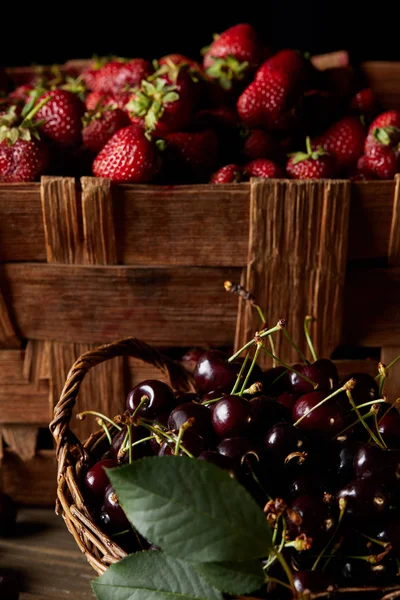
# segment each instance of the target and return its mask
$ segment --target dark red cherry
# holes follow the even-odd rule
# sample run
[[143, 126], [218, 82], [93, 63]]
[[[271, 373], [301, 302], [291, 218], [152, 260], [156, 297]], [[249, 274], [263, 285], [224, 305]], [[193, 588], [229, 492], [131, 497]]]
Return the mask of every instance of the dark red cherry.
[[111, 524], [114, 530], [120, 530], [131, 529], [130, 524], [125, 514], [111, 485], [106, 488], [104, 499], [104, 507], [106, 512], [110, 518]]
[[104, 459], [97, 462], [87, 473], [84, 480], [84, 485], [90, 499], [103, 501], [105, 490], [110, 484], [109, 479], [106, 473], [105, 469], [117, 467], [117, 462], [113, 459]]
[[204, 405], [193, 402], [187, 402], [176, 407], [171, 413], [168, 420], [168, 429], [178, 431], [180, 427], [190, 419], [192, 420], [192, 425], [191, 429], [205, 439], [209, 439], [214, 434], [211, 421], [212, 414], [209, 408]]
[[325, 491], [327, 491], [329, 484], [329, 478], [319, 474], [317, 477], [315, 471], [308, 471], [302, 472], [299, 470], [298, 474], [289, 476], [288, 488], [288, 492], [291, 499], [294, 500], [301, 496], [309, 495], [322, 498]]
[[287, 370], [284, 366], [279, 366], [268, 369], [264, 372], [262, 381], [263, 387], [263, 392], [269, 396], [276, 397], [285, 392], [288, 386]]
[[264, 437], [268, 430], [275, 424], [279, 422], [291, 422], [291, 416], [289, 410], [284, 406], [268, 396], [261, 395], [255, 397], [250, 400], [250, 406], [251, 428], [255, 435], [259, 435]]
[[327, 434], [332, 436], [341, 431], [344, 427], [344, 415], [342, 407], [333, 399], [329, 400], [318, 408], [310, 412], [313, 408], [328, 396], [328, 392], [317, 391], [303, 395], [297, 400], [292, 413], [293, 421], [296, 422], [304, 415], [306, 415], [297, 426], [300, 429], [321, 434]]
[[[356, 384], [351, 393], [352, 397], [356, 404], [360, 404], [379, 398], [379, 389], [377, 384], [373, 377], [366, 373], [360, 373], [356, 372], [349, 375], [339, 383], [342, 385], [350, 379], [352, 378], [356, 380]], [[349, 402], [345, 393], [339, 395], [340, 400], [347, 403], [349, 407]]]
[[[111, 451], [114, 461], [121, 463], [125, 463], [129, 461], [129, 451], [121, 455], [120, 452], [122, 444], [127, 440], [127, 427], [123, 427], [114, 437], [111, 446]], [[153, 453], [149, 450], [150, 446], [147, 442], [144, 442], [132, 447], [131, 451], [132, 459], [136, 459]], [[141, 426], [131, 426], [131, 437], [132, 443], [136, 442], [150, 435], [148, 430]]]
[[400, 557], [400, 521], [398, 517], [394, 517], [387, 522], [379, 532], [376, 537], [379, 541], [388, 542], [392, 545], [392, 552], [396, 557]]
[[362, 445], [359, 441], [349, 439], [342, 442], [336, 441], [330, 445], [328, 451], [330, 464], [332, 471], [339, 486], [344, 485], [355, 477], [354, 463], [355, 457]]
[[15, 501], [6, 493], [0, 492], [0, 536], [5, 537], [13, 534], [15, 528], [17, 513], [17, 505]]
[[279, 395], [276, 399], [277, 403], [281, 404], [287, 408], [290, 412], [291, 413], [294, 406], [297, 400], [297, 396], [294, 394], [287, 392], [283, 392], [283, 393]]
[[250, 403], [242, 397], [238, 396], [227, 395], [221, 400], [215, 404], [212, 413], [212, 423], [215, 433], [221, 438], [232, 437], [244, 434], [248, 429], [250, 418]]
[[322, 592], [328, 589], [334, 582], [331, 576], [325, 572], [308, 570], [306, 571], [298, 571], [294, 573], [293, 578], [294, 587], [299, 594], [306, 592], [307, 590], [315, 593]]
[[335, 530], [336, 520], [332, 514], [331, 506], [323, 500], [322, 496], [315, 496], [308, 494], [297, 497], [288, 509], [288, 527], [292, 535], [299, 535], [302, 533], [313, 540], [313, 544], [330, 537]]
[[227, 438], [223, 440], [218, 444], [217, 448], [217, 452], [232, 459], [236, 464], [240, 464], [244, 456], [248, 453], [252, 452], [257, 453], [255, 445], [247, 438], [239, 437], [233, 437], [231, 438]]
[[180, 361], [183, 367], [189, 372], [193, 374], [195, 371], [198, 362], [200, 358], [204, 353], [204, 349], [198, 348], [190, 348], [181, 357]]
[[282, 463], [287, 456], [293, 452], [301, 452], [305, 450], [305, 438], [299, 430], [288, 423], [278, 423], [269, 430], [264, 440], [264, 447], [267, 453], [267, 456], [276, 461]]
[[18, 600], [19, 596], [20, 588], [19, 583], [19, 579], [16, 573], [8, 569], [0, 568], [0, 598], [7, 600]]
[[140, 403], [143, 398], [146, 398], [146, 402], [142, 405], [137, 414], [151, 418], [156, 417], [158, 413], [167, 412], [173, 408], [176, 404], [175, 398], [171, 389], [167, 384], [157, 380], [146, 380], [139, 384], [127, 395], [126, 407], [132, 414]]
[[233, 459], [229, 457], [215, 451], [210, 450], [206, 450], [200, 453], [198, 458], [205, 461], [213, 464], [225, 470], [230, 471], [233, 473], [234, 469], [234, 463]]
[[324, 378], [333, 380], [330, 386], [333, 390], [337, 386], [339, 379], [338, 371], [336, 365], [329, 359], [325, 358], [321, 358], [314, 362], [312, 366], [319, 371], [319, 372]]
[[[318, 384], [318, 391], [327, 391], [331, 389], [331, 383], [330, 378], [325, 375], [324, 370], [320, 371], [318, 367], [317, 368], [314, 363], [307, 365], [295, 365], [294, 368], [300, 373], [306, 377], [315, 384]], [[292, 370], [288, 375], [288, 377], [291, 387], [291, 391], [297, 395], [303, 395], [314, 391], [314, 386]]]
[[373, 477], [367, 478], [357, 479], [350, 482], [339, 491], [337, 495], [338, 499], [344, 498], [347, 503], [346, 512], [346, 516], [357, 520], [357, 522], [363, 519], [372, 519], [387, 512], [390, 504], [390, 498], [387, 489], [378, 481]]
[[394, 409], [393, 409], [385, 415], [379, 422], [379, 430], [385, 442], [389, 447], [394, 448], [400, 448], [400, 416], [398, 412]]
[[194, 376], [196, 387], [200, 394], [205, 394], [216, 389], [220, 389], [228, 393], [230, 392], [234, 385], [241, 367], [240, 363], [236, 362], [229, 363], [228, 358], [224, 353], [218, 350], [209, 350], [201, 356], [197, 364]]
[[[187, 429], [184, 433], [180, 444], [194, 456], [197, 457], [205, 449], [206, 445], [204, 439], [191, 429]], [[159, 449], [158, 454], [159, 456], [172, 455], [175, 453], [175, 442], [164, 442]], [[182, 448], [179, 452], [179, 455], [185, 456], [186, 454]], [[179, 435], [177, 431], [175, 431], [175, 435]]]

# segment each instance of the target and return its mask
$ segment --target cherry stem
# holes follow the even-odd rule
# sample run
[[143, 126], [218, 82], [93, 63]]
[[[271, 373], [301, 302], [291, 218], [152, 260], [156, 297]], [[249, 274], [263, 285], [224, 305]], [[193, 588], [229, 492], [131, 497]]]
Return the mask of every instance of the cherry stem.
[[285, 367], [286, 369], [291, 371], [295, 373], [301, 378], [306, 381], [315, 389], [317, 388], [317, 384], [301, 373], [289, 365], [282, 361], [277, 357], [271, 354], [263, 344], [262, 349], [268, 356], [269, 356], [274, 359], [281, 365]]
[[357, 533], [371, 542], [376, 544], [384, 548], [385, 549], [388, 547], [389, 543], [390, 542], [386, 542], [379, 540], [375, 539], [370, 537], [358, 530], [355, 530]]
[[[207, 406], [208, 406], [215, 403], [220, 401], [222, 398], [222, 396], [217, 398], [208, 400], [201, 402], [202, 405]], [[233, 395], [233, 392], [231, 392], [231, 395]], [[236, 392], [235, 395], [237, 395]]]
[[378, 423], [380, 424], [382, 421], [390, 411], [391, 410], [398, 404], [400, 403], [400, 398], [399, 398], [393, 403], [392, 403], [384, 413], [382, 417], [379, 419]]
[[135, 409], [131, 416], [132, 420], [134, 418], [141, 407], [145, 404], [149, 402], [149, 400], [148, 396], [144, 395], [141, 399], [138, 405]]
[[[147, 437], [146, 437], [139, 440], [130, 444], [131, 448], [132, 448], [146, 441], [150, 441], [150, 440], [154, 439], [154, 435], [152, 435]], [[126, 446], [123, 451], [125, 454], [127, 450], [128, 452], [128, 448]]]
[[188, 420], [180, 426], [178, 435], [176, 439], [175, 448], [174, 452], [175, 456], [178, 456], [183, 436], [186, 430], [192, 426], [192, 421]]
[[300, 422], [305, 418], [309, 416], [313, 411], [319, 408], [329, 400], [331, 399], [346, 389], [346, 388], [347, 387], [343, 386], [322, 400], [313, 407], [307, 412], [300, 417], [293, 425], [293, 426], [297, 427]]
[[295, 343], [289, 333], [288, 333], [286, 329], [283, 329], [283, 333], [285, 337], [300, 356], [303, 361], [306, 365], [309, 365], [310, 363], [303, 353]]
[[384, 440], [380, 431], [379, 430], [379, 426], [377, 418], [377, 412], [375, 411], [373, 411], [374, 420], [374, 424], [376, 432], [378, 437], [385, 449], [389, 448], [387, 446], [387, 445]]
[[103, 429], [108, 440], [111, 446], [112, 442], [112, 439], [108, 428], [104, 422], [102, 418], [98, 418], [97, 421], [97, 422]]
[[247, 352], [240, 370], [235, 382], [234, 386], [231, 392], [231, 395], [235, 393], [238, 387], [242, 377], [245, 370], [246, 365], [249, 358], [249, 355], [250, 351]]
[[[333, 437], [331, 441], [332, 441], [339, 438], [347, 431], [359, 423], [359, 419], [357, 419], [357, 420], [349, 425]], [[363, 414], [364, 419], [368, 418], [373, 415], [373, 412], [369, 412], [364, 415]]]
[[[142, 425], [157, 436], [160, 437], [164, 437], [167, 441], [171, 443], [176, 442], [176, 436], [175, 436], [169, 432], [167, 434], [167, 432], [163, 430], [153, 426], [143, 421], [142, 420]], [[185, 454], [191, 458], [195, 457], [182, 445], [181, 444], [180, 448]]]
[[246, 388], [248, 381], [256, 363], [261, 350], [261, 346], [263, 344], [261, 344], [259, 345], [258, 345], [251, 364], [247, 373], [239, 394], [241, 397], [246, 389]]
[[337, 534], [339, 529], [347, 507], [347, 502], [342, 498], [343, 502], [341, 502], [339, 518], [335, 529], [331, 537], [316, 559], [310, 571], [315, 571], [320, 561], [325, 554], [328, 550]]
[[359, 420], [363, 425], [370, 436], [378, 446], [382, 449], [384, 449], [380, 441], [375, 435], [368, 425], [364, 420], [364, 418], [359, 411], [355, 403], [350, 390], [351, 389], [345, 388], [346, 389], [346, 393], [350, 403], [356, 413]]
[[123, 428], [116, 424], [113, 420], [99, 412], [90, 410], [88, 411], [84, 411], [80, 413], [77, 414], [76, 417], [79, 421], [84, 419], [86, 415], [92, 415], [98, 417], [103, 420], [110, 423], [112, 425], [121, 432], [122, 429]]
[[[372, 405], [382, 403], [386, 403], [388, 402], [384, 399], [379, 399], [371, 401], [358, 405], [357, 406], [358, 409], [361, 408]], [[353, 408], [352, 411], [354, 410]]]
[[[256, 343], [256, 338], [254, 338], [248, 342], [240, 349], [233, 355], [228, 359], [228, 362], [232, 362], [234, 360], [245, 350], [246, 350], [252, 346]], [[257, 337], [263, 338], [271, 335], [271, 334], [281, 330], [282, 328], [278, 325], [276, 325], [276, 326], [270, 329], [265, 331], [265, 330], [258, 334]]]
[[275, 583], [288, 589], [292, 591], [293, 591], [293, 588], [289, 585], [287, 583], [283, 582], [277, 578], [271, 577], [267, 575], [267, 581], [271, 583]]
[[310, 334], [310, 325], [314, 322], [315, 318], [309, 315], [305, 317], [304, 324], [304, 329], [305, 335], [311, 354], [313, 358], [314, 362], [317, 361], [317, 356]]
[[[386, 366], [386, 370], [388, 370], [394, 366], [400, 359], [400, 354], [392, 360], [389, 364], [389, 365]], [[377, 373], [379, 374], [375, 377], [375, 380], [377, 380], [381, 377], [381, 373]]]
[[289, 566], [284, 558], [282, 553], [278, 551], [278, 553], [274, 548], [274, 553], [276, 556], [282, 567], [283, 568], [288, 579], [290, 588], [295, 595], [295, 590], [293, 576]]
[[129, 464], [133, 463], [132, 462], [132, 426], [130, 423], [128, 426], [128, 433], [129, 447], [128, 452], [129, 460]]

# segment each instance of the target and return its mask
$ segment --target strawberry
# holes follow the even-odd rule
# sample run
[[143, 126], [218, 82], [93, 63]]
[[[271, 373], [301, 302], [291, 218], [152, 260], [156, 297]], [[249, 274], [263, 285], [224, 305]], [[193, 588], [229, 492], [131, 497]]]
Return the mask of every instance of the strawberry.
[[269, 133], [261, 129], [258, 128], [250, 130], [246, 136], [243, 145], [243, 154], [247, 160], [254, 160], [260, 158], [268, 158], [274, 160], [278, 160], [281, 156], [282, 153], [278, 143]]
[[0, 119], [0, 182], [13, 183], [34, 181], [45, 171], [48, 166], [50, 157], [46, 144], [41, 141], [38, 132], [38, 124], [31, 122], [36, 112], [31, 110], [19, 126], [18, 123], [18, 115], [16, 114], [15, 107], [11, 107], [10, 111]]
[[367, 166], [366, 161], [366, 155], [362, 155], [358, 160], [355, 168], [350, 172], [349, 177], [352, 181], [361, 181], [372, 180], [376, 179], [376, 177]]
[[393, 179], [396, 174], [400, 172], [400, 156], [399, 152], [390, 147], [383, 144], [375, 144], [374, 146], [370, 147], [368, 153], [365, 157], [365, 168], [376, 177], [384, 180]]
[[147, 139], [143, 131], [138, 127], [133, 124], [120, 130], [112, 136], [94, 160], [92, 169], [94, 176], [108, 178], [116, 182], [146, 183], [152, 180], [158, 172], [160, 165], [160, 159], [154, 144]]
[[272, 161], [264, 158], [259, 158], [248, 163], [244, 168], [244, 174], [248, 177], [271, 178], [280, 178], [285, 177], [284, 172], [279, 165]]
[[13, 102], [20, 102], [25, 103], [29, 101], [30, 95], [33, 91], [35, 89], [32, 85], [28, 84], [23, 84], [14, 89], [9, 95], [8, 98]]
[[173, 68], [163, 65], [155, 75], [146, 80], [142, 81], [140, 89], [134, 92], [126, 108], [129, 112], [133, 123], [142, 125], [148, 131], [152, 131], [159, 136], [176, 131], [184, 130], [190, 123], [196, 99], [193, 86], [196, 85], [185, 70], [179, 67]]
[[206, 73], [210, 78], [218, 80], [222, 88], [227, 89], [231, 89], [233, 80], [242, 80], [247, 73], [254, 72], [261, 61], [263, 49], [261, 45], [256, 32], [249, 24], [238, 24], [228, 29], [218, 36], [216, 36], [213, 42], [204, 54], [203, 65]]
[[130, 121], [128, 115], [120, 109], [111, 107], [104, 107], [97, 110], [85, 114], [84, 118], [84, 126], [82, 133], [83, 146], [96, 154], [101, 150], [112, 136], [119, 130], [129, 125]]
[[[400, 147], [400, 111], [392, 110], [381, 114], [372, 122], [369, 128], [367, 137], [365, 141], [364, 148], [365, 155], [368, 156], [372, 151], [375, 157], [376, 156], [375, 149], [376, 146], [384, 146], [394, 152], [398, 151]], [[389, 153], [382, 152], [377, 154], [382, 157], [387, 156], [383, 161], [388, 162]], [[374, 162], [376, 162], [376, 158], [374, 158]], [[393, 160], [395, 163], [395, 158]]]
[[187, 57], [187, 56], [177, 53], [166, 55], [159, 59], [158, 64], [160, 67], [165, 65], [169, 66], [174, 65], [180, 68], [186, 68], [192, 77], [203, 76], [202, 66], [196, 61]]
[[350, 104], [350, 108], [352, 112], [356, 114], [363, 115], [369, 118], [373, 117], [377, 112], [377, 102], [374, 93], [371, 88], [364, 88], [355, 94], [352, 98]]
[[99, 107], [106, 107], [110, 106], [120, 108], [118, 109], [124, 110], [126, 105], [131, 98], [131, 92], [123, 92], [119, 94], [103, 94], [100, 92], [90, 92], [87, 96], [85, 102], [86, 108], [88, 111], [95, 110]]
[[363, 126], [358, 117], [346, 116], [335, 123], [319, 137], [312, 139], [312, 145], [313, 149], [321, 147], [335, 156], [339, 169], [348, 169], [355, 165], [359, 157], [363, 154], [365, 134]]
[[207, 181], [213, 169], [215, 168], [218, 144], [218, 138], [212, 130], [208, 129], [207, 130], [198, 132], [180, 132], [168, 134], [165, 138], [165, 146], [164, 155], [166, 170], [166, 176], [181, 182], [203, 182]]
[[335, 176], [337, 168], [336, 158], [333, 155], [321, 148], [313, 150], [311, 146], [311, 142], [309, 137], [306, 138], [306, 152], [299, 152], [291, 154], [286, 167], [287, 172], [293, 179], [312, 179], [331, 178]]
[[262, 63], [255, 76], [255, 79], [259, 79], [265, 76], [266, 71], [272, 72], [272, 71], [285, 73], [288, 77], [293, 78], [297, 81], [305, 78], [309, 69], [308, 64], [298, 51], [290, 49], [285, 49], [278, 52], [274, 55]]
[[74, 147], [79, 145], [81, 141], [82, 119], [85, 109], [83, 102], [73, 93], [62, 89], [57, 89], [46, 92], [39, 97], [38, 102], [48, 98], [49, 100], [37, 113], [35, 117], [36, 121], [44, 121], [41, 125], [41, 130], [46, 137], [60, 147]]
[[143, 79], [146, 79], [153, 71], [151, 63], [143, 58], [137, 58], [129, 61], [117, 60], [110, 61], [99, 69], [92, 86], [92, 90], [106, 94], [117, 94], [130, 88], [138, 87]]
[[233, 164], [222, 166], [211, 178], [209, 183], [220, 184], [237, 183], [242, 181], [242, 169], [239, 165]]
[[389, 110], [377, 116], [374, 120], [369, 127], [368, 134], [373, 133], [375, 129], [380, 128], [391, 127], [395, 127], [400, 129], [400, 110]]

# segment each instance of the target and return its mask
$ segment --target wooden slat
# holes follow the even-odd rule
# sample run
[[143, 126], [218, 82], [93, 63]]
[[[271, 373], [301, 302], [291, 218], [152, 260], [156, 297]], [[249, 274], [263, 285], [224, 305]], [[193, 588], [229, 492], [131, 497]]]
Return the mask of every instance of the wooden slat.
[[24, 362], [25, 352], [22, 350], [0, 350], [0, 385], [7, 384], [21, 384], [25, 382], [29, 385], [29, 378], [26, 378], [24, 371]]
[[134, 335], [154, 344], [167, 346], [204, 345], [230, 345], [233, 339], [237, 305], [236, 300], [224, 292], [223, 283], [226, 279], [237, 280], [241, 273], [236, 269], [212, 268], [177, 268], [153, 269], [113, 266], [105, 267], [70, 265], [27, 264], [5, 264], [4, 269], [9, 285], [10, 297], [22, 336], [31, 339], [52, 340], [91, 343], [102, 343], [126, 336]]
[[[318, 327], [313, 326], [313, 336], [318, 354], [328, 356], [340, 342], [342, 318], [342, 297], [347, 254], [348, 220], [350, 200], [350, 183], [345, 181], [313, 181], [301, 182], [257, 180], [252, 182], [249, 240], [249, 249], [246, 286], [255, 296], [257, 303], [263, 308], [269, 328], [275, 325], [281, 318], [288, 319], [288, 330], [304, 352], [308, 351], [303, 331], [304, 315], [311, 314], [318, 320]], [[258, 313], [247, 303], [244, 309], [245, 320], [240, 345], [244, 344], [261, 327]], [[297, 352], [281, 335], [277, 335], [275, 345], [277, 355], [285, 361], [295, 361], [298, 357]], [[271, 363], [264, 353], [261, 363], [265, 365]]]
[[381, 104], [385, 109], [396, 108], [400, 108], [400, 88], [399, 84], [400, 76], [400, 62], [375, 61], [362, 63], [361, 68]]
[[1, 408], [0, 415], [0, 423], [9, 425], [14, 424], [23, 424], [23, 423], [47, 426], [51, 415], [49, 400], [49, 387], [47, 382], [41, 382], [38, 385], [34, 384], [27, 385], [23, 383], [11, 385], [1, 384], [0, 389], [0, 404]]
[[400, 176], [396, 174], [396, 183], [394, 195], [390, 234], [389, 242], [388, 257], [390, 264], [400, 266]]
[[82, 192], [82, 205], [84, 240], [84, 260], [85, 264], [117, 264], [117, 259], [116, 244], [115, 237], [113, 208], [110, 184], [110, 180], [100, 178], [88, 177], [81, 178]]
[[29, 504], [39, 506], [50, 506], [54, 505], [56, 494], [56, 484], [57, 474], [55, 456], [54, 450], [40, 450], [32, 460], [24, 462], [16, 454], [6, 451], [1, 464], [1, 471], [2, 483], [4, 491], [12, 496], [18, 502], [22, 504]]
[[16, 334], [15, 329], [11, 320], [8, 307], [5, 300], [4, 293], [4, 280], [2, 284], [0, 277], [0, 348], [18, 348], [22, 345]]
[[375, 361], [368, 359], [363, 360], [340, 360], [334, 361], [337, 367], [339, 374], [340, 379], [344, 379], [353, 373], [359, 373], [357, 372], [367, 373], [372, 376], [376, 376], [378, 372], [377, 365]]
[[[400, 362], [398, 362], [389, 369], [387, 378], [384, 384], [384, 389], [387, 394], [390, 401], [394, 402], [398, 398], [400, 398]], [[389, 365], [394, 359], [400, 355], [400, 343], [397, 347], [389, 346], [383, 346], [381, 353], [381, 360], [385, 365]]]
[[67, 262], [72, 264], [79, 261], [82, 254], [79, 210], [76, 193], [74, 179], [65, 177], [41, 177], [41, 196], [46, 242], [47, 261], [60, 263]]
[[22, 425], [0, 426], [0, 436], [2, 436], [7, 445], [9, 451], [13, 452], [19, 456], [24, 461], [32, 460], [35, 455], [38, 432], [38, 427], [24, 424]]
[[373, 347], [384, 347], [390, 345], [395, 346], [400, 345], [400, 268], [378, 269], [359, 269], [353, 268], [346, 274], [344, 309], [344, 323], [342, 341], [350, 344]]

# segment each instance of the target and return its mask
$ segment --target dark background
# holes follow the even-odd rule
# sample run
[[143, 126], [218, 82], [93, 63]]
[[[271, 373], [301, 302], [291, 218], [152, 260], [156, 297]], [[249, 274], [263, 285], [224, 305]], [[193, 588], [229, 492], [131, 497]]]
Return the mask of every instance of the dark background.
[[339, 49], [349, 49], [353, 64], [366, 59], [400, 60], [400, 9], [396, 1], [381, 0], [372, 4], [357, 1], [317, 2], [307, 0], [252, 2], [248, 0], [238, 4], [219, 2], [184, 3], [156, 2], [152, 0], [132, 0], [128, 3], [111, 2], [99, 4], [65, 1], [57, 4], [36, 3], [25, 7], [9, 1], [1, 10], [0, 62], [5, 66], [64, 62], [68, 59], [112, 54], [129, 57], [142, 56], [149, 58], [176, 51], [196, 57], [200, 49], [211, 41], [213, 32], [219, 32], [238, 22], [249, 22], [256, 28], [267, 44], [276, 48], [291, 47], [317, 54]]

